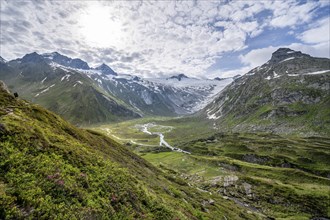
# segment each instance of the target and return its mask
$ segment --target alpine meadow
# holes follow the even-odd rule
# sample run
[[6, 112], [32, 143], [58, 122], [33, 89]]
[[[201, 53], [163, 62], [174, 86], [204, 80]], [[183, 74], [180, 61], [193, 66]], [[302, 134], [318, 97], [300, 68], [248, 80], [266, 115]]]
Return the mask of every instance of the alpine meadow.
[[32, 0], [0, 0], [0, 220], [31, 219], [191, 220], [330, 220], [330, 2], [326, 0], [269, 0], [265, 1], [247, 0], [206, 1], [200, 0], [150, 0], [122, 1], [88, 0], [84, 1]]

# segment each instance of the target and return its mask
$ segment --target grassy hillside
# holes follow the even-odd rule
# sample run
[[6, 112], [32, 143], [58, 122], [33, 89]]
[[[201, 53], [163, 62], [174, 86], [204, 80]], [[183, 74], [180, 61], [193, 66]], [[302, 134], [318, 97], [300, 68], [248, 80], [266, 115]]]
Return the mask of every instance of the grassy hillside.
[[236, 205], [234, 202], [225, 200], [218, 195], [206, 193], [188, 185], [183, 179], [172, 173], [164, 173], [140, 157], [132, 153], [119, 144], [97, 132], [76, 128], [56, 115], [36, 105], [32, 105], [24, 101], [15, 99], [0, 86], [0, 219], [21, 219], [25, 218], [38, 219], [198, 219], [240, 219], [257, 219], [262, 217]]
[[193, 140], [199, 137], [201, 138], [209, 135], [216, 132], [213, 128], [213, 126], [210, 121], [206, 120], [196, 117], [175, 117], [177, 118], [169, 117], [144, 117], [146, 118], [141, 118], [122, 122], [109, 124], [105, 124], [94, 126], [89, 127], [90, 129], [95, 130], [111, 137], [117, 141], [125, 145], [129, 145], [132, 143], [139, 143], [141, 148], [142, 145], [159, 145], [159, 138], [156, 134], [151, 136], [140, 131], [136, 126], [141, 124], [154, 123], [160, 126], [168, 127], [171, 129], [165, 129], [164, 133], [167, 141], [171, 144], [175, 144], [184, 141], [186, 142], [190, 140]]
[[[326, 217], [330, 217], [330, 187], [330, 171], [329, 167], [330, 145], [330, 139], [320, 137], [298, 138], [299, 137], [285, 138], [277, 135], [267, 134], [225, 134], [221, 133], [205, 139], [199, 139], [181, 146], [184, 149], [189, 150], [197, 155], [200, 160], [213, 164], [217, 164], [226, 169], [229, 163], [229, 171], [232, 167], [240, 180], [237, 184], [244, 184], [244, 182], [250, 184], [252, 193], [247, 199], [248, 203], [256, 205], [266, 212], [277, 218], [284, 217], [301, 218], [305, 215], [309, 217], [321, 216]], [[237, 189], [229, 189], [235, 195], [244, 199], [241, 193], [237, 193]], [[212, 188], [210, 184], [205, 186]]]
[[265, 215], [278, 219], [309, 219], [313, 217], [330, 217], [330, 179], [329, 159], [330, 155], [330, 139], [317, 137], [313, 138], [284, 138], [276, 135], [266, 134], [226, 134], [223, 133], [177, 145], [184, 150], [191, 152], [191, 156], [172, 152], [152, 153], [152, 150], [143, 152], [143, 157], [154, 164], [181, 174], [181, 176], [202, 189], [214, 193], [218, 193], [228, 198], [258, 210]]
[[[325, 137], [307, 137], [289, 136], [285, 137], [273, 134], [261, 133], [214, 133], [212, 126], [197, 120], [193, 121], [186, 118], [177, 119], [163, 118], [149, 118], [129, 121], [113, 125], [104, 125], [96, 129], [115, 138], [125, 144], [148, 161], [168, 174], [174, 174], [184, 179], [190, 185], [213, 195], [218, 195], [254, 213], [274, 219], [303, 219], [308, 220], [315, 217], [330, 217], [330, 179], [329, 159], [330, 155], [330, 139]], [[148, 130], [152, 132], [158, 131], [163, 133], [166, 141], [170, 144], [191, 153], [190, 155], [171, 151], [167, 148], [159, 146], [159, 136], [143, 133], [135, 124], [143, 124], [152, 122], [156, 125]]]

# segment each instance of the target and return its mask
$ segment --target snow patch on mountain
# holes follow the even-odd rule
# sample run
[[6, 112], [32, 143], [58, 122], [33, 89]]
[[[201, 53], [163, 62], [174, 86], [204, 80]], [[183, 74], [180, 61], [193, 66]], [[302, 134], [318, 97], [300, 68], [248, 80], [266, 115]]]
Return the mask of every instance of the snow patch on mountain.
[[52, 85], [43, 90], [39, 93], [38, 93], [34, 96], [37, 97], [41, 94], [46, 92], [50, 90], [49, 89], [55, 86], [55, 84], [52, 84]]
[[305, 75], [315, 75], [322, 74], [330, 72], [330, 68], [329, 70], [325, 70], [312, 72], [301, 74], [288, 74], [288, 76], [295, 77]]
[[67, 74], [61, 78], [61, 82], [62, 81], [66, 79], [68, 81], [69, 81], [69, 77], [72, 75], [69, 74]]
[[78, 80], [78, 82], [77, 80], [73, 87], [77, 87], [75, 86], [79, 84], [81, 85], [84, 83], [82, 82]]
[[288, 58], [283, 60], [278, 63], [280, 63], [294, 59], [296, 58], [294, 57], [290, 57]]
[[150, 94], [145, 90], [143, 91], [142, 91], [141, 95], [144, 101], [147, 105], [151, 105], [153, 102]]
[[41, 82], [42, 85], [47, 78], [46, 76]]
[[330, 68], [329, 70], [318, 71], [314, 72], [306, 73], [303, 75], [314, 75], [321, 74], [325, 73], [330, 72]]

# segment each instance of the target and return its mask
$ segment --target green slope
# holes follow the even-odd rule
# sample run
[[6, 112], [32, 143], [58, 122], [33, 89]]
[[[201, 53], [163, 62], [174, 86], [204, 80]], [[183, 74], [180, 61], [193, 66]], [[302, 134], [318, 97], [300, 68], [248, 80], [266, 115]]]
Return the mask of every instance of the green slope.
[[[183, 178], [191, 185], [212, 193], [214, 195], [220, 195], [248, 209], [252, 212], [256, 212], [272, 219], [296, 219], [309, 220], [318, 217], [329, 218], [330, 214], [330, 178], [329, 160], [330, 154], [330, 139], [326, 137], [311, 137], [283, 136], [267, 133], [215, 133], [211, 125], [207, 125], [204, 121], [199, 121], [195, 118], [145, 118], [108, 125], [103, 125], [94, 129], [103, 132], [126, 145], [145, 159], [166, 172], [174, 174]], [[159, 146], [159, 136], [144, 133], [135, 125], [152, 123], [156, 126], [147, 129], [154, 132], [159, 131], [163, 133], [166, 141], [173, 146], [191, 152], [191, 154], [185, 154], [174, 152], [163, 146]]]
[[255, 219], [260, 217], [250, 213], [217, 195], [201, 192], [190, 186], [182, 179], [172, 174], [166, 174], [112, 140], [96, 132], [76, 128], [56, 115], [40, 107], [15, 98], [6, 92], [2, 84], [0, 86], [0, 219], [21, 219], [25, 218], [38, 219], [198, 219], [218, 219], [224, 217], [230, 219]]
[[85, 75], [72, 70], [66, 70], [59, 68], [55, 68], [46, 63], [34, 63], [30, 62], [24, 63], [19, 63], [15, 60], [7, 64], [0, 64], [0, 79], [4, 81], [12, 91], [16, 91], [22, 97], [28, 100], [41, 105], [50, 110], [55, 112], [76, 125], [86, 125], [98, 123], [124, 120], [141, 117], [131, 109], [124, 103], [98, 87], [95, 82]]
[[[222, 170], [220, 176], [235, 175], [239, 178], [232, 186], [225, 187], [214, 184], [210, 181], [206, 181], [201, 184], [206, 190], [213, 191], [221, 191], [221, 195], [232, 196], [261, 209], [264, 213], [277, 219], [309, 219], [313, 217], [325, 217], [329, 218], [330, 214], [330, 178], [329, 160], [330, 152], [330, 139], [323, 137], [312, 137], [304, 138], [294, 137], [288, 138], [272, 134], [258, 133], [219, 133], [208, 137], [195, 140], [179, 145], [182, 149], [190, 151], [194, 156], [189, 159], [194, 161], [198, 164], [203, 164], [204, 169], [209, 170], [220, 166]], [[206, 179], [214, 179], [214, 172], [205, 172]], [[252, 192], [248, 193], [245, 188], [248, 183]], [[178, 167], [179, 170], [183, 168]]]

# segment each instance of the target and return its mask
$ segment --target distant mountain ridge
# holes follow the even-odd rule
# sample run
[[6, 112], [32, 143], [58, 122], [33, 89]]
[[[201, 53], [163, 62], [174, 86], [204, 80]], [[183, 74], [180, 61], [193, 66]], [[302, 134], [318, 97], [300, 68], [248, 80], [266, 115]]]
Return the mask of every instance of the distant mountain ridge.
[[103, 63], [104, 64], [102, 64], [99, 66], [95, 68], [95, 70], [99, 70], [104, 74], [108, 75], [112, 75], [117, 76], [118, 74], [112, 70], [109, 66]]
[[185, 78], [189, 78], [185, 75], [183, 74], [177, 74], [179, 75], [175, 75], [168, 78], [169, 79], [178, 79], [176, 80], [180, 81]]
[[228, 84], [233, 80], [230, 78], [223, 81], [190, 78], [182, 74], [168, 78], [144, 79], [140, 77], [115, 73], [108, 65], [104, 64], [92, 69], [86, 62], [79, 59], [73, 59], [62, 55], [56, 52], [43, 54], [39, 54], [34, 52], [17, 59], [1, 64], [0, 75], [0, 79], [4, 80], [10, 87], [27, 99], [40, 104], [57, 113], [63, 116], [70, 121], [76, 124], [83, 124], [104, 123], [108, 121], [124, 120], [144, 116], [172, 116], [185, 115], [193, 113], [204, 107], [212, 98]]
[[80, 59], [77, 58], [73, 59], [69, 57], [62, 55], [57, 52], [52, 52], [54, 53], [48, 53], [40, 55], [42, 56], [42, 57], [57, 63], [64, 66], [74, 68], [87, 70], [90, 69], [89, 65], [84, 61]]
[[[73, 67], [66, 67], [54, 62], [47, 54], [45, 59], [45, 57], [36, 53], [26, 54], [23, 58], [10, 61], [6, 63], [1, 63], [0, 74], [0, 79], [6, 82], [11, 89], [16, 92], [22, 97], [39, 104], [59, 114], [73, 123], [79, 125], [83, 125], [92, 124], [110, 121], [118, 121], [141, 117], [141, 116], [124, 103], [94, 85], [94, 81], [89, 78], [86, 74], [79, 73]], [[71, 66], [77, 62], [70, 62], [75, 59], [67, 58], [63, 60], [72, 60], [65, 63]], [[51, 54], [57, 59], [63, 56], [56, 53]]]
[[280, 48], [272, 54], [271, 59], [266, 63], [250, 71], [243, 76], [235, 80], [229, 85], [216, 97], [214, 101], [207, 105], [200, 113], [204, 117], [213, 121], [216, 128], [221, 130], [248, 131], [270, 131], [278, 133], [303, 133], [308, 134], [329, 133], [330, 129], [330, 59], [324, 58], [316, 58], [306, 54], [286, 48]]

